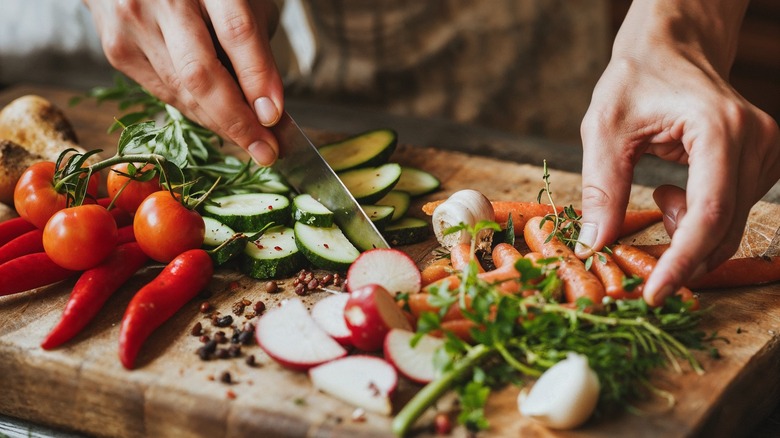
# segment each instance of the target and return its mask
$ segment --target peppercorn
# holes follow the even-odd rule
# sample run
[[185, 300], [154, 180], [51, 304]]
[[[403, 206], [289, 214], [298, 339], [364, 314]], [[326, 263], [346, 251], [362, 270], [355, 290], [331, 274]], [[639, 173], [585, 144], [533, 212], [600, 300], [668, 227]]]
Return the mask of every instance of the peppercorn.
[[203, 313], [208, 313], [212, 310], [212, 306], [211, 305], [208, 301], [205, 301], [201, 303], [200, 308], [200, 312]]
[[265, 292], [270, 293], [274, 293], [278, 292], [279, 289], [278, 284], [276, 281], [267, 281], [264, 285]]
[[225, 316], [214, 318], [216, 319], [212, 320], [213, 324], [217, 326], [218, 327], [225, 327], [230, 326], [233, 322], [233, 317], [230, 315], [225, 315]]
[[231, 374], [227, 371], [224, 371], [220, 376], [220, 381], [223, 383], [229, 384], [232, 383], [232, 378]]
[[262, 301], [258, 301], [254, 304], [253, 308], [254, 312], [259, 315], [265, 311], [266, 307], [265, 303]]
[[191, 335], [194, 336], [200, 336], [202, 333], [202, 326], [201, 322], [196, 322], [196, 323], [192, 328], [190, 332]]

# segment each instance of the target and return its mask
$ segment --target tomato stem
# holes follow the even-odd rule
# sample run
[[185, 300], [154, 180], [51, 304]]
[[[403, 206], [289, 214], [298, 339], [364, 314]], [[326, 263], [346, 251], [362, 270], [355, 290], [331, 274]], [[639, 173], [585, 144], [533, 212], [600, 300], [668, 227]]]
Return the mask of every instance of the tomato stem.
[[156, 161], [157, 163], [166, 161], [164, 156], [157, 154], [135, 154], [131, 155], [117, 155], [86, 167], [81, 168], [77, 171], [66, 175], [54, 183], [54, 188], [57, 192], [61, 192], [64, 185], [85, 173], [91, 174], [119, 163], [134, 163], [141, 162], [148, 163]]

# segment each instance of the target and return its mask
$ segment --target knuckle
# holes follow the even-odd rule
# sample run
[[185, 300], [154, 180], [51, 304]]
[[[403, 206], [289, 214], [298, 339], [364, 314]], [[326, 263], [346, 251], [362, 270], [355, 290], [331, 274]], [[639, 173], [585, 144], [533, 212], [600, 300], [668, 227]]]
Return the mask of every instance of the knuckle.
[[210, 83], [209, 67], [197, 59], [185, 59], [178, 72], [178, 77], [170, 78], [172, 84], [179, 84], [178, 86], [182, 86], [194, 94], [197, 94], [201, 91], [207, 88]]
[[257, 33], [257, 25], [251, 15], [245, 14], [241, 14], [236, 12], [228, 15], [224, 18], [223, 23], [225, 31], [224, 38], [226, 43], [233, 44], [240, 44], [254, 38]]
[[582, 202], [592, 208], [599, 209], [607, 207], [612, 204], [610, 195], [605, 191], [599, 187], [592, 185], [583, 185], [582, 190]]
[[229, 138], [235, 141], [236, 143], [241, 144], [240, 139], [247, 137], [251, 129], [251, 125], [244, 120], [238, 117], [230, 118], [220, 122], [220, 130]]
[[123, 22], [137, 21], [141, 18], [143, 6], [141, 0], [121, 0], [115, 2], [115, 9], [118, 16]]
[[103, 35], [102, 47], [107, 59], [111, 64], [112, 66], [117, 67], [121, 65], [132, 56], [133, 50], [131, 45], [117, 33]]

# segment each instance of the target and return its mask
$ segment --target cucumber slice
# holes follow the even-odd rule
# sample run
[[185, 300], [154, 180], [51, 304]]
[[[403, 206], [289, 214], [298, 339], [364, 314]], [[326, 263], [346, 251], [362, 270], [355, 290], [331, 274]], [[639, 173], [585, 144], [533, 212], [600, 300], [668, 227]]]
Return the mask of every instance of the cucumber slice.
[[391, 221], [396, 221], [402, 218], [408, 211], [411, 201], [411, 197], [409, 193], [397, 190], [393, 190], [375, 203], [378, 205], [385, 205], [395, 207]]
[[293, 199], [292, 212], [292, 217], [294, 221], [318, 227], [329, 227], [333, 225], [334, 221], [334, 214], [325, 206], [308, 194], [302, 194], [297, 196]]
[[244, 252], [241, 262], [241, 269], [246, 275], [258, 279], [282, 278], [291, 276], [303, 267], [307, 261], [296, 245], [293, 228], [278, 225], [267, 230], [254, 242], [247, 242], [244, 247]]
[[430, 235], [429, 225], [426, 221], [418, 218], [410, 217], [405, 217], [392, 223], [385, 228], [382, 233], [391, 246], [398, 246], [418, 243], [426, 239]]
[[218, 246], [231, 238], [235, 234], [236, 234], [234, 230], [217, 220], [211, 217], [203, 216], [203, 220], [205, 225], [205, 232], [203, 245], [208, 248], [213, 248]]
[[397, 133], [390, 129], [377, 129], [364, 132], [340, 141], [324, 145], [319, 148], [319, 152], [334, 170], [338, 172], [360, 167], [376, 166], [385, 164], [396, 148], [397, 142]]
[[413, 197], [420, 196], [430, 193], [438, 189], [441, 185], [440, 180], [430, 173], [417, 168], [407, 166], [403, 166], [401, 176], [394, 189], [404, 191], [408, 193]]
[[361, 205], [361, 207], [369, 218], [380, 231], [386, 227], [392, 220], [395, 209], [394, 207], [386, 205]]
[[352, 262], [359, 256], [360, 252], [345, 236], [337, 226], [333, 226], [325, 228], [312, 226], [297, 222], [294, 226], [295, 238], [297, 245], [306, 258], [316, 267], [336, 271], [346, 271]]
[[216, 219], [234, 230], [250, 232], [259, 230], [271, 223], [282, 225], [289, 222], [291, 211], [289, 199], [285, 196], [280, 194], [260, 193], [252, 193], [250, 194], [239, 194], [220, 197], [213, 199], [211, 203], [204, 207], [204, 214]]
[[237, 237], [235, 232], [230, 228], [213, 218], [204, 216], [205, 233], [203, 246], [210, 251], [210, 254], [216, 266], [223, 265], [241, 253], [248, 240], [247, 236], [240, 234]]
[[355, 169], [340, 173], [339, 177], [358, 202], [364, 204], [371, 204], [380, 199], [391, 191], [400, 178], [402, 171], [401, 165], [394, 163], [388, 163], [381, 166]]

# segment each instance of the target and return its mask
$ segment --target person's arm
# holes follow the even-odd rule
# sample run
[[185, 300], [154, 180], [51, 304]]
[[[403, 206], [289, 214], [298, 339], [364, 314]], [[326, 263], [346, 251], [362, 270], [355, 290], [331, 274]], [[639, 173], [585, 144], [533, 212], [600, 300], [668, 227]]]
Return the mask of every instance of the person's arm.
[[776, 121], [744, 99], [728, 84], [728, 75], [735, 56], [740, 26], [748, 0], [634, 0], [615, 40], [611, 61], [596, 87], [581, 129], [583, 144], [583, 226], [577, 253], [583, 258], [615, 240], [627, 205], [634, 167], [642, 154], [647, 153], [690, 166], [686, 190], [670, 186], [659, 187], [653, 196], [665, 215], [664, 222], [672, 240], [670, 249], [663, 255], [644, 288], [644, 297], [651, 305], [658, 305], [689, 279], [710, 270], [730, 257], [738, 248], [750, 208], [780, 179], [780, 138]]
[[[188, 0], [174, 1], [128, 0], [84, 0], [91, 11], [106, 55], [110, 63], [162, 100], [176, 107], [189, 117], [245, 149], [259, 165], [271, 165], [279, 154], [277, 141], [268, 128], [279, 120], [283, 106], [283, 85], [272, 54], [269, 39], [278, 20], [278, 10], [272, 0]], [[235, 79], [218, 56], [217, 44], [224, 50], [235, 73]]]

